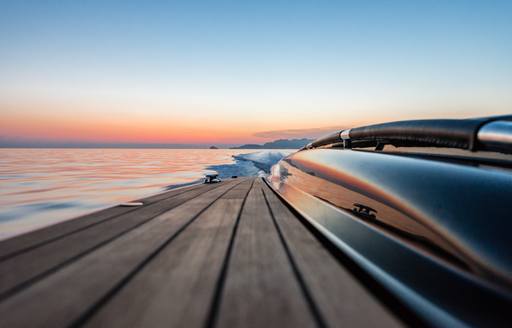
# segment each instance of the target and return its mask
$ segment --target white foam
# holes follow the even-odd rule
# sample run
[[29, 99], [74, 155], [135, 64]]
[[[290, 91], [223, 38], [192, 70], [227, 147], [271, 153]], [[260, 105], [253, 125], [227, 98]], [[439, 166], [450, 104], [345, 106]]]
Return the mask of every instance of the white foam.
[[233, 155], [234, 163], [232, 164], [214, 165], [207, 167], [207, 170], [218, 173], [221, 179], [233, 176], [259, 176], [266, 175], [270, 172], [270, 168], [279, 161], [294, 151], [273, 151], [261, 151], [245, 154]]

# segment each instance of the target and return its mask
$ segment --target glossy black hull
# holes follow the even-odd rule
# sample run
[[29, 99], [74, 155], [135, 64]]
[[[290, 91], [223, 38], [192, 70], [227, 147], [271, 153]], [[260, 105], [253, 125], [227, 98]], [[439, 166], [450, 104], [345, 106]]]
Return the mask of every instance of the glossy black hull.
[[347, 150], [319, 149], [302, 151], [291, 155], [274, 166], [269, 181], [274, 190], [307, 220], [319, 232], [401, 302], [423, 322], [433, 326], [507, 326], [512, 320], [510, 310], [512, 303], [510, 276], [510, 250], [512, 246], [508, 236], [511, 226], [507, 216], [509, 206], [507, 202], [512, 194], [512, 181], [510, 173], [399, 156]]

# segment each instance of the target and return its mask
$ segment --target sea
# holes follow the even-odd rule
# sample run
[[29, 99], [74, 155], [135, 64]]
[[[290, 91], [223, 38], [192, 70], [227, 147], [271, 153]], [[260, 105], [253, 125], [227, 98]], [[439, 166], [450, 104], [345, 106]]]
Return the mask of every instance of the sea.
[[7, 239], [37, 229], [129, 201], [193, 184], [200, 183], [205, 174], [218, 173], [221, 179], [235, 176], [255, 176], [268, 174], [270, 167], [293, 150], [255, 150], [217, 149], [0, 149], [0, 240]]

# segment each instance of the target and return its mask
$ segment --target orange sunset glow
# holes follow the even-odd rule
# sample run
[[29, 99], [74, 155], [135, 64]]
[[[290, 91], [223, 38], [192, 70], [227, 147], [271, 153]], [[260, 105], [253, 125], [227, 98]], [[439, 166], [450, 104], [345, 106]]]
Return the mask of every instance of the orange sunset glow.
[[[315, 116], [315, 109], [303, 109], [296, 117], [291, 114], [292, 110], [262, 110], [255, 112], [222, 111], [194, 109], [180, 111], [179, 109], [168, 110], [148, 107], [147, 111], [126, 110], [128, 109], [110, 111], [106, 108], [99, 110], [82, 105], [70, 105], [71, 110], [66, 110], [66, 106], [53, 107], [43, 110], [42, 106], [32, 105], [19, 110], [5, 111], [0, 124], [3, 139], [7, 137], [11, 139], [53, 141], [64, 140], [72, 142], [95, 142], [148, 143], [199, 144], [212, 143], [227, 144], [258, 143], [280, 138], [295, 137], [316, 137], [336, 129], [401, 118], [402, 113], [389, 114], [377, 113], [371, 116], [357, 113], [349, 119], [332, 119], [336, 113], [325, 116]], [[470, 111], [447, 115], [442, 113], [437, 116], [448, 117], [470, 115]], [[426, 115], [410, 113], [409, 118], [422, 118]]]
[[[207, 11], [180, 5], [158, 7], [122, 8], [107, 6], [101, 10], [114, 16], [102, 16], [92, 6], [74, 10], [57, 6], [43, 14], [38, 6], [13, 6], [0, 24], [4, 36], [0, 42], [0, 146], [33, 145], [47, 141], [67, 143], [108, 143], [225, 144], [261, 143], [281, 138], [314, 138], [336, 129], [386, 121], [423, 118], [457, 118], [508, 113], [512, 105], [510, 52], [504, 48], [510, 43], [506, 27], [495, 29], [496, 17], [482, 15], [479, 27], [472, 25], [472, 15], [435, 15], [436, 24], [430, 23], [433, 16], [417, 17], [418, 8], [362, 8], [346, 5], [318, 12], [313, 8], [278, 6], [270, 13], [263, 6], [249, 10], [241, 5], [217, 13], [217, 19], [212, 20]], [[404, 19], [396, 20], [380, 13], [388, 10]], [[30, 24], [19, 24], [20, 20], [27, 21], [25, 15], [33, 17]], [[359, 19], [364, 12], [366, 20]]]

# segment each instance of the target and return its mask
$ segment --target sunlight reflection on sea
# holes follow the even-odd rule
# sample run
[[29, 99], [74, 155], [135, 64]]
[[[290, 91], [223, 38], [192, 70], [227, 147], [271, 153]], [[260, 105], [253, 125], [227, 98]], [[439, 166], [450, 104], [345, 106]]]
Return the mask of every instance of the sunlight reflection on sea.
[[255, 152], [253, 150], [165, 149], [0, 149], [0, 239], [4, 239], [24, 232], [117, 204], [153, 194], [181, 185], [197, 182], [207, 173], [218, 168], [230, 168], [225, 172], [235, 172], [239, 175], [257, 175], [258, 169], [248, 169], [240, 171], [232, 157], [234, 155]]

